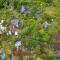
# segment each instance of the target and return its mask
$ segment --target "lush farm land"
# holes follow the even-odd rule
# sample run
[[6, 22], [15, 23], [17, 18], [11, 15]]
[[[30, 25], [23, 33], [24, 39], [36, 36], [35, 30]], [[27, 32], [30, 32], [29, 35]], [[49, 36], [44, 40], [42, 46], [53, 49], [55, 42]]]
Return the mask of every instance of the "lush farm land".
[[[0, 46], [4, 48], [4, 49], [8, 49], [6, 51], [9, 49], [15, 48], [15, 44], [16, 40], [22, 41], [21, 42], [22, 46], [25, 46], [26, 48], [26, 45], [29, 51], [30, 49], [30, 53], [32, 50], [34, 54], [35, 52], [36, 56], [40, 55], [39, 56], [37, 59], [38, 60], [40, 59], [38, 58], [41, 57], [41, 59], [40, 60], [44, 60], [45, 57], [46, 60], [50, 60], [49, 59], [53, 60], [58, 59], [54, 56], [53, 52], [56, 52], [58, 49], [60, 52], [60, 46], [59, 48], [60, 44], [60, 0], [0, 0]], [[14, 27], [15, 31], [14, 29], [14, 33], [13, 34], [10, 30], [10, 27], [13, 31], [12, 27], [13, 29], [13, 25], [12, 24], [16, 23], [15, 22], [13, 23], [11, 24], [11, 22], [12, 18], [19, 20], [18, 21], [15, 21], [18, 22], [19, 21], [19, 23], [19, 24], [17, 28], [15, 25], [18, 24], [18, 23], [15, 24]], [[4, 28], [1, 28], [1, 21], [4, 20], [3, 27], [6, 27], [5, 31]], [[18, 33], [15, 34], [15, 32], [16, 32]], [[8, 33], [11, 32], [11, 34]], [[20, 46], [19, 49], [21, 48], [22, 49]]]

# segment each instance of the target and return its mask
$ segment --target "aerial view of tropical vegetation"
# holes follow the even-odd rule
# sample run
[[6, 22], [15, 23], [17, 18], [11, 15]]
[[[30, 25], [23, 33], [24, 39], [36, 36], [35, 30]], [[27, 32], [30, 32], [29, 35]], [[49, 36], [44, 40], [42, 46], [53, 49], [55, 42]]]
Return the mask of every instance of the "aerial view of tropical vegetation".
[[0, 0], [0, 60], [60, 60], [60, 0]]

